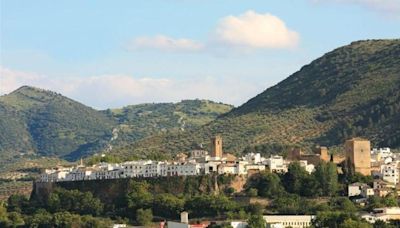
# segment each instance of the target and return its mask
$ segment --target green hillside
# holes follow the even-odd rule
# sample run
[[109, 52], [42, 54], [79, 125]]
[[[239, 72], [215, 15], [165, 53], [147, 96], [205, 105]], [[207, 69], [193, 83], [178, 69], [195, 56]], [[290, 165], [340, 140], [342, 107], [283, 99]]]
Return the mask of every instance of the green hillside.
[[44, 156], [57, 156], [59, 157], [75, 155], [79, 155], [95, 151], [108, 141], [111, 136], [111, 131], [115, 123], [104, 115], [95, 110], [56, 93], [31, 87], [25, 86], [7, 95], [0, 97], [0, 103], [3, 108], [1, 112], [1, 127], [0, 138], [5, 139], [0, 141], [0, 153], [5, 156], [10, 155], [15, 156], [15, 152], [28, 153]]
[[188, 100], [177, 103], [147, 104], [128, 106], [121, 109], [98, 111], [56, 93], [32, 87], [24, 86], [9, 94], [0, 97], [0, 164], [18, 160], [22, 157], [33, 159], [43, 156], [64, 158], [72, 160], [106, 150], [115, 146], [126, 145], [141, 139], [164, 132], [178, 132], [197, 128], [213, 120], [218, 116], [231, 110], [233, 106], [202, 100]]
[[178, 103], [158, 103], [134, 105], [128, 106], [121, 109], [106, 110], [104, 113], [118, 123], [118, 128], [117, 126], [114, 132], [114, 139], [111, 145], [117, 145], [119, 146], [129, 144], [133, 142], [150, 136], [164, 133], [168, 134], [195, 129], [208, 123], [216, 119], [218, 116], [231, 110], [233, 106], [228, 105], [205, 100], [185, 100]]
[[157, 135], [120, 148], [114, 148], [114, 153], [128, 156], [133, 154], [145, 156], [159, 153], [168, 154], [188, 150], [193, 144], [200, 143], [207, 144], [210, 136], [218, 133], [223, 134], [225, 151], [240, 153], [245, 149], [256, 150], [267, 153], [277, 149], [295, 145], [307, 147], [319, 144], [330, 146], [334, 146], [342, 144], [344, 140], [352, 136], [362, 136], [371, 139], [374, 145], [395, 147], [400, 147], [400, 40], [377, 40], [359, 41], [332, 51], [317, 59], [304, 67], [278, 84], [266, 90], [238, 108], [197, 130], [172, 134]]

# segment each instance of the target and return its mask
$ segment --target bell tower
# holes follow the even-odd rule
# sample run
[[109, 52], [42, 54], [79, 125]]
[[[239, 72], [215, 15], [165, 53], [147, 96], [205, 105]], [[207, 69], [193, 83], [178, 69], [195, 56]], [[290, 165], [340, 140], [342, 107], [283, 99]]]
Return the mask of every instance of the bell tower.
[[214, 157], [218, 157], [222, 158], [223, 154], [222, 145], [222, 137], [218, 135], [211, 139], [212, 143], [210, 144], [212, 145], [211, 152], [211, 156]]

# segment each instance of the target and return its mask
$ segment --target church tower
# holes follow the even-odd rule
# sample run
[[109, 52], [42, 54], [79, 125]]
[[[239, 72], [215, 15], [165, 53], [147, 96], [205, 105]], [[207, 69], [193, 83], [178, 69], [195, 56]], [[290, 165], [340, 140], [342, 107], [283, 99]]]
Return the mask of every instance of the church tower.
[[211, 140], [212, 141], [211, 146], [212, 144], [211, 153], [211, 157], [218, 157], [222, 158], [223, 154], [222, 145], [222, 137], [218, 135], [218, 136], [213, 137]]

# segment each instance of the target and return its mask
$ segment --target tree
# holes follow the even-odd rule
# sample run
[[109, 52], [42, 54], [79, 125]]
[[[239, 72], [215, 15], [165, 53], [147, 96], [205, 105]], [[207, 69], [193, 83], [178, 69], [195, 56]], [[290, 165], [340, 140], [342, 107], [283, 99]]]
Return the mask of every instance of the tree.
[[130, 191], [126, 194], [127, 205], [131, 210], [135, 211], [140, 208], [150, 208], [153, 200], [153, 196], [152, 195], [149, 191], [149, 184], [145, 181], [136, 181], [132, 180], [130, 183]]
[[174, 219], [179, 217], [180, 212], [182, 212], [184, 208], [185, 201], [171, 194], [164, 193], [166, 194], [160, 194], [155, 197], [153, 204], [153, 210], [156, 215], [169, 218]]
[[247, 191], [247, 196], [252, 197], [256, 197], [258, 194], [258, 190], [255, 188], [249, 188]]
[[79, 227], [85, 228], [100, 227], [111, 227], [113, 223], [111, 220], [102, 218], [95, 218], [90, 215], [85, 215], [81, 217], [81, 223]]
[[79, 215], [75, 215], [68, 212], [58, 212], [54, 214], [53, 215], [53, 222], [56, 227], [79, 227], [81, 223], [81, 219]]
[[248, 209], [249, 213], [254, 214], [263, 214], [264, 210], [264, 206], [259, 203], [253, 203], [255, 204], [250, 204], [248, 207]]
[[[249, 181], [247, 186], [249, 190], [248, 191], [253, 188], [256, 189], [259, 196], [272, 198], [277, 197], [282, 194], [284, 193], [284, 189], [282, 185], [279, 177], [277, 174], [268, 172], [262, 172], [260, 173], [252, 176]], [[252, 193], [253, 194], [256, 192]]]
[[7, 205], [7, 209], [9, 212], [13, 212], [13, 211], [21, 213], [24, 210], [29, 206], [29, 201], [26, 196], [22, 195], [12, 195], [8, 198]]
[[324, 190], [325, 194], [329, 196], [335, 196], [338, 189], [338, 183], [337, 166], [333, 162], [329, 162], [327, 165], [326, 170], [326, 180], [327, 178], [326, 184], [327, 184], [325, 189]]
[[353, 202], [346, 197], [338, 197], [336, 198], [332, 198], [330, 202], [331, 207], [336, 210], [350, 214], [356, 212], [357, 210], [357, 209]]
[[338, 189], [338, 181], [337, 168], [335, 164], [331, 162], [328, 163], [322, 162], [316, 167], [316, 171], [314, 173], [315, 179], [318, 181], [322, 195], [331, 196], [335, 195]]
[[354, 227], [361, 228], [372, 228], [373, 226], [367, 222], [366, 222], [350, 219], [351, 218], [347, 219], [339, 226], [342, 228], [356, 228]]
[[185, 204], [185, 208], [188, 209], [193, 216], [213, 216], [225, 214], [231, 211], [235, 211], [237, 208], [237, 204], [224, 195], [198, 195], [187, 199]]
[[0, 227], [6, 227], [9, 221], [8, 220], [8, 215], [7, 210], [4, 205], [0, 202]]
[[30, 222], [30, 227], [52, 227], [52, 215], [45, 210], [41, 209], [39, 209], [33, 216]]
[[396, 226], [385, 222], [381, 220], [377, 220], [373, 225], [373, 228], [396, 228]]
[[305, 179], [309, 176], [308, 172], [302, 167], [301, 166], [299, 162], [293, 162], [289, 165], [288, 170], [288, 172], [284, 174], [283, 180], [283, 184], [285, 187], [286, 191], [290, 192], [291, 193], [300, 194], [302, 191], [303, 183], [305, 183]]
[[58, 188], [50, 194], [47, 203], [47, 208], [52, 212], [60, 212], [64, 211], [75, 212], [80, 214], [101, 215], [104, 206], [98, 198], [95, 198], [91, 192], [81, 192], [77, 190], [69, 190]]
[[246, 227], [251, 228], [266, 228], [266, 223], [262, 216], [263, 215], [251, 215], [249, 219], [247, 220], [248, 226]]
[[136, 212], [136, 221], [137, 221], [139, 225], [143, 225], [144, 226], [148, 225], [152, 222], [153, 216], [151, 209], [138, 209]]
[[24, 225], [25, 223], [23, 219], [23, 218], [20, 213], [16, 212], [10, 212], [8, 215], [8, 220], [12, 225], [12, 227], [18, 227]]

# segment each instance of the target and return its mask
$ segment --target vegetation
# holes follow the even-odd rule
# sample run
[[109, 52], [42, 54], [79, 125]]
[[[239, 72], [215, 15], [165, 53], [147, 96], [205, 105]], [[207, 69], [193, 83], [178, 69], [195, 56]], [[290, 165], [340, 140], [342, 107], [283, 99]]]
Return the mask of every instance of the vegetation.
[[55, 93], [25, 86], [0, 98], [0, 117], [0, 128], [6, 130], [0, 132], [0, 153], [4, 161], [8, 162], [16, 155], [15, 151], [32, 154], [63, 156], [69, 159], [75, 159], [92, 153], [111, 150], [112, 154], [121, 156], [125, 159], [141, 158], [165, 159], [176, 153], [196, 148], [201, 144], [207, 147], [211, 136], [223, 133], [225, 150], [237, 154], [250, 151], [257, 151], [266, 155], [286, 152], [294, 147], [312, 148], [315, 144], [330, 146], [341, 145], [345, 139], [354, 136], [362, 136], [371, 139], [374, 145], [396, 148], [400, 146], [400, 129], [398, 123], [400, 118], [397, 114], [400, 110], [400, 80], [398, 76], [400, 61], [398, 57], [400, 52], [400, 40], [396, 40], [370, 40], [355, 42], [328, 53], [303, 67], [299, 71], [240, 106], [227, 113], [233, 107], [212, 102], [198, 100], [175, 103], [135, 105], [113, 110], [97, 111]]
[[15, 155], [15, 151], [26, 154], [37, 154], [48, 156], [68, 156], [71, 158], [76, 158], [83, 154], [100, 149], [110, 138], [113, 122], [97, 111], [56, 93], [25, 86], [7, 95], [0, 97], [0, 125], [1, 129], [7, 129], [0, 132], [0, 155], [9, 158]]
[[396, 124], [400, 121], [398, 113], [400, 112], [400, 79], [397, 75], [400, 71], [400, 39], [394, 40], [371, 40], [355, 42], [328, 53], [307, 65], [286, 79], [253, 98], [246, 103], [206, 125], [193, 131], [170, 134], [164, 134], [148, 137], [132, 144], [114, 148], [114, 152], [125, 156], [136, 154], [169, 154], [187, 150], [192, 148], [193, 143], [201, 143], [207, 146], [212, 135], [220, 134], [224, 136], [224, 150], [234, 153], [241, 153], [245, 151], [254, 151], [261, 152], [266, 155], [279, 152], [284, 153], [293, 147], [311, 148], [315, 145], [335, 146], [342, 145], [345, 139], [354, 136], [359, 136], [371, 139], [374, 146], [388, 146], [394, 148], [400, 147], [400, 125]]
[[169, 133], [193, 129], [208, 123], [220, 115], [232, 109], [232, 106], [204, 100], [187, 100], [177, 103], [148, 104], [127, 106], [121, 109], [98, 111], [56, 93], [31, 87], [25, 86], [9, 94], [0, 97], [0, 148], [0, 165], [16, 161], [28, 157], [36, 158], [40, 156], [60, 157], [70, 160], [75, 160], [81, 157], [85, 157], [97, 152], [103, 152], [115, 145], [122, 146], [161, 132]]
[[[332, 163], [320, 163], [314, 172], [310, 174], [298, 163], [294, 162], [290, 164], [288, 172], [284, 174], [278, 174], [267, 172], [255, 174], [248, 178], [243, 192], [228, 191], [235, 180], [231, 175], [220, 176], [170, 177], [143, 179], [125, 179], [79, 182], [59, 182], [56, 189], [48, 189], [33, 193], [30, 199], [24, 196], [16, 195], [9, 197], [7, 203], [0, 205], [0, 226], [11, 227], [17, 224], [30, 227], [75, 226], [85, 227], [98, 226], [104, 226], [113, 222], [120, 222], [148, 226], [155, 220], [178, 220], [180, 212], [185, 211], [189, 212], [191, 218], [199, 221], [203, 219], [220, 220], [240, 220], [247, 221], [250, 227], [264, 227], [263, 214], [286, 214], [290, 215], [313, 214], [317, 215], [312, 227], [397, 227], [398, 220], [387, 224], [378, 223], [373, 226], [360, 218], [358, 213], [371, 211], [375, 207], [398, 206], [398, 195], [389, 195], [383, 198], [377, 197], [371, 197], [365, 206], [354, 204], [349, 198], [340, 196], [347, 180], [359, 178], [347, 173], [338, 175], [336, 165]], [[225, 223], [215, 223], [209, 227], [230, 227]], [[245, 195], [259, 201], [256, 203], [247, 203]], [[218, 184], [218, 191], [215, 187], [215, 180]]]

